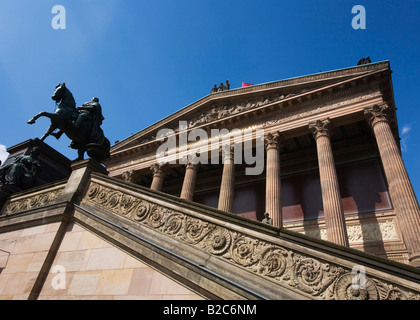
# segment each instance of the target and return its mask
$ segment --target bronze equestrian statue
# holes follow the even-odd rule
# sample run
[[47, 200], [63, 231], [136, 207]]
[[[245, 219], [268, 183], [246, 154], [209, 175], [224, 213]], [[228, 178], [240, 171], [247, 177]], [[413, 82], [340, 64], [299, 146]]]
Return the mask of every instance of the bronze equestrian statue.
[[[37, 114], [28, 121], [28, 124], [33, 124], [39, 118], [44, 116], [49, 118], [51, 122], [50, 126], [40, 140], [44, 141], [47, 136], [51, 135], [59, 139], [64, 132], [71, 141], [70, 147], [78, 150], [78, 158], [75, 160], [83, 160], [85, 151], [91, 158], [101, 162], [109, 157], [110, 144], [109, 140], [105, 137], [101, 127], [102, 122], [104, 119], [102, 112], [102, 108], [99, 103], [99, 99], [95, 97], [90, 101], [77, 108], [73, 95], [66, 86], [65, 83], [57, 85], [51, 98], [58, 104], [55, 112], [51, 113], [44, 111]], [[59, 128], [58, 132], [54, 131]]]

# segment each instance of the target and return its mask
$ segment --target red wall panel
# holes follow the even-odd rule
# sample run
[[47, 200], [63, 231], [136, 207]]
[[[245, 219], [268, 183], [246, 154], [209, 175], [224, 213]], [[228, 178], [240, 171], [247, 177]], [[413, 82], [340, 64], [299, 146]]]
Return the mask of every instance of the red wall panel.
[[[372, 212], [390, 209], [391, 204], [381, 168], [377, 159], [363, 161], [336, 166], [343, 206], [345, 214]], [[291, 175], [283, 176], [281, 180], [282, 184], [281, 190], [283, 221], [293, 221], [317, 219], [323, 217], [323, 210], [321, 189], [318, 170]], [[265, 181], [260, 181], [236, 186], [233, 212], [255, 220], [262, 220], [265, 209]], [[194, 201], [216, 208], [218, 207], [219, 188], [195, 194]]]

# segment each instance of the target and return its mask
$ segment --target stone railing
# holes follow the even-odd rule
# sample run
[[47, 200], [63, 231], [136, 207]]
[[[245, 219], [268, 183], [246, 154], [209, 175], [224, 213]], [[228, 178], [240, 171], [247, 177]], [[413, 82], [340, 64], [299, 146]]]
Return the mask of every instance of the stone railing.
[[[372, 256], [356, 250], [340, 246], [293, 232], [265, 225], [177, 198], [143, 188], [137, 188], [115, 179], [93, 174], [81, 206], [92, 208], [98, 212], [105, 211], [132, 223], [132, 231], [137, 226], [151, 230], [162, 237], [167, 237], [205, 253], [210, 257], [232, 267], [224, 276], [229, 276], [233, 270], [253, 279], [254, 283], [245, 284], [258, 289], [258, 279], [267, 281], [307, 298], [314, 299], [350, 299], [361, 300], [365, 299], [382, 300], [403, 299], [420, 300], [420, 272], [413, 267]], [[224, 270], [212, 269], [222, 274]]]
[[1, 215], [6, 215], [13, 214], [45, 206], [52, 203], [55, 199], [63, 193], [65, 187], [65, 183], [58, 183], [60, 184], [50, 185], [46, 188], [45, 187], [28, 190], [27, 192], [19, 193], [11, 196], [1, 211]]

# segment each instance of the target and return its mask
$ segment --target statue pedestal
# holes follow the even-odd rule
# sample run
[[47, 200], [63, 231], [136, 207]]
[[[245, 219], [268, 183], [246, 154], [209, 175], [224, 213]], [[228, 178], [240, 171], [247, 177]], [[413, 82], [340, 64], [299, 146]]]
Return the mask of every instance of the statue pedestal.
[[72, 171], [62, 195], [56, 199], [59, 201], [66, 201], [75, 203], [79, 204], [89, 184], [90, 176], [92, 172], [100, 173], [106, 175], [108, 175], [107, 169], [94, 159], [87, 159], [73, 162], [71, 167]]
[[86, 145], [86, 152], [88, 155], [90, 157], [98, 162], [102, 162], [107, 158], [109, 157], [109, 150], [103, 146], [98, 144], [91, 143], [91, 144]]

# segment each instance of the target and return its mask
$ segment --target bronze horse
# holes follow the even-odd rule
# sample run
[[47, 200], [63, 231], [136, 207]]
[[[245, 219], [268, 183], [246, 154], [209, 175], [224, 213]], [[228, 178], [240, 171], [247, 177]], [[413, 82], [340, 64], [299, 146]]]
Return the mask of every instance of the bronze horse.
[[[99, 99], [95, 98], [90, 102], [84, 104], [80, 107], [76, 109], [76, 104], [72, 94], [64, 83], [57, 86], [51, 98], [57, 103], [57, 108], [55, 112], [51, 113], [44, 111], [40, 112], [29, 120], [27, 124], [34, 124], [37, 119], [41, 117], [48, 117], [51, 122], [49, 127], [40, 140], [43, 141], [50, 135], [59, 139], [63, 132], [72, 141], [70, 147], [78, 150], [78, 158], [75, 160], [82, 160], [86, 151], [90, 157], [100, 162], [109, 156], [109, 152], [110, 144], [108, 139], [104, 135], [100, 126], [103, 120], [101, 108], [99, 104]], [[55, 132], [56, 128], [60, 131]]]

